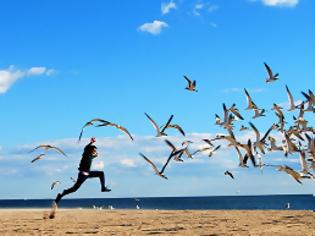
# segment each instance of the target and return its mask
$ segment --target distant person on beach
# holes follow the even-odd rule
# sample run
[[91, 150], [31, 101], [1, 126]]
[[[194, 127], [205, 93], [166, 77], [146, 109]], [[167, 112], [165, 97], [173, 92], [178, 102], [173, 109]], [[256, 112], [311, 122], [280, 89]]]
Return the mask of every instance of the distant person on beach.
[[91, 166], [93, 159], [97, 157], [98, 156], [97, 147], [93, 144], [96, 142], [95, 138], [91, 138], [90, 143], [85, 146], [80, 163], [78, 170], [79, 170], [78, 177], [75, 183], [71, 188], [67, 189], [66, 189], [61, 193], [58, 194], [55, 200], [55, 203], [58, 203], [61, 199], [63, 197], [66, 195], [77, 191], [85, 180], [89, 178], [93, 178], [96, 177], [100, 179], [101, 189], [102, 192], [109, 192], [112, 190], [105, 186], [105, 176], [103, 171], [90, 171]]

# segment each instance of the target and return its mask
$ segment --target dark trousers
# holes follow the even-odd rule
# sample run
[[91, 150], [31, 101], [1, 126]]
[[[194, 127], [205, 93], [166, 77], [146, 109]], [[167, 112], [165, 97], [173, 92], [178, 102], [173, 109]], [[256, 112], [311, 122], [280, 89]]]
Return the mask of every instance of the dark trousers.
[[105, 187], [105, 176], [103, 171], [91, 171], [90, 170], [89, 175], [85, 175], [80, 172], [79, 171], [78, 177], [76, 182], [71, 188], [67, 189], [66, 189], [60, 194], [58, 194], [55, 201], [56, 201], [57, 204], [61, 199], [64, 196], [71, 193], [76, 192], [85, 181], [86, 179], [90, 178], [94, 178], [96, 177], [100, 179], [100, 180], [102, 191]]

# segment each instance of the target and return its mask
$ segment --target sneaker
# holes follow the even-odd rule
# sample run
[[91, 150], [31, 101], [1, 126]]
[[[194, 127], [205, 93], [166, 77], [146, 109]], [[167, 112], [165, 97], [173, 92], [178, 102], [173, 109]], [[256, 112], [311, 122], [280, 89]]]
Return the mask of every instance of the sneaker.
[[112, 190], [106, 187], [104, 187], [104, 189], [103, 187], [101, 191], [104, 192], [110, 192]]

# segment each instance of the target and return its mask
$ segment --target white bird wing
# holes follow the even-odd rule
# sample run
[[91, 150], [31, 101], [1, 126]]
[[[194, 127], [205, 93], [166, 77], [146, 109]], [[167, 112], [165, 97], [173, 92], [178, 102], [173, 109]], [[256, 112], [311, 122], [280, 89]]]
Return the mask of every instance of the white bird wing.
[[184, 75], [184, 77], [188, 83], [188, 87], [191, 87], [192, 86], [192, 82], [188, 77]]
[[54, 149], [58, 152], [65, 156], [67, 156], [63, 150], [55, 146], [52, 146], [49, 148]]
[[103, 125], [104, 124], [98, 125], [101, 126], [112, 126], [120, 130], [129, 136], [129, 137], [132, 141], [134, 140], [130, 133], [129, 132], [126, 128], [120, 125], [110, 122], [107, 123]]
[[156, 130], [159, 135], [161, 133], [160, 129], [154, 120], [146, 113], [145, 114], [146, 116], [149, 120], [153, 126]]
[[286, 84], [286, 89], [288, 97], [290, 109], [289, 107], [288, 111], [293, 111], [295, 108], [294, 100], [292, 95], [287, 85]]
[[249, 122], [250, 125], [255, 133], [256, 137], [256, 142], [259, 142], [260, 140], [260, 133], [257, 129], [252, 122]]
[[247, 108], [245, 109], [249, 109], [252, 108], [253, 101], [248, 92], [244, 87], [245, 96], [246, 94], [247, 104]]
[[269, 78], [273, 78], [273, 74], [271, 69], [265, 62], [264, 64], [266, 69], [269, 76]]
[[46, 154], [41, 154], [39, 155], [32, 160], [31, 163], [33, 163], [38, 160], [42, 159], [45, 155]]
[[54, 181], [51, 186], [51, 191], [56, 185], [60, 184], [60, 181]]
[[151, 166], [156, 174], [159, 174], [159, 171], [153, 162], [144, 155], [141, 153], [138, 154], [143, 157]]

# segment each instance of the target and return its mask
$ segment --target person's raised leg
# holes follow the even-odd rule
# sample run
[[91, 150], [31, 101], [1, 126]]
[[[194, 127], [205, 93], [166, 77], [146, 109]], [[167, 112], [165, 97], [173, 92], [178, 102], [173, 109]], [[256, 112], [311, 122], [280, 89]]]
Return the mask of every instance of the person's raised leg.
[[82, 184], [82, 183], [89, 177], [80, 173], [78, 174], [78, 178], [76, 182], [71, 188], [67, 189], [66, 189], [61, 193], [58, 194], [55, 200], [56, 204], [57, 203], [61, 200], [61, 198], [64, 196], [73, 192], [77, 191]]
[[101, 191], [104, 192], [109, 192], [112, 190], [108, 188], [105, 185], [105, 176], [103, 171], [90, 171], [89, 174], [88, 178], [92, 178], [97, 177], [100, 179], [101, 187]]

